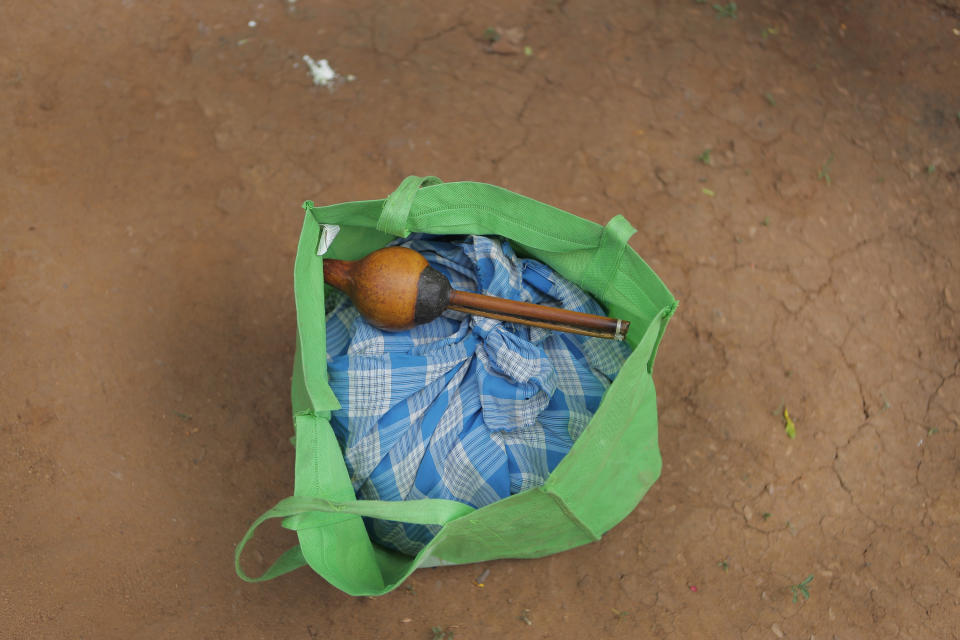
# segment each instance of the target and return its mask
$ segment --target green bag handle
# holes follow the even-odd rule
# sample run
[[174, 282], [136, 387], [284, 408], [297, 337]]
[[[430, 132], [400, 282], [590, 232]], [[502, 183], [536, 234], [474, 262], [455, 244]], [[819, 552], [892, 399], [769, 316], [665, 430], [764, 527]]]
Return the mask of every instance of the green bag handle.
[[264, 513], [253, 523], [235, 549], [235, 571], [240, 578], [247, 582], [260, 582], [267, 581], [300, 568], [307, 564], [299, 545], [293, 547], [284, 552], [261, 576], [250, 577], [241, 567], [240, 558], [247, 542], [252, 538], [257, 528], [265, 521], [273, 518], [284, 517], [284, 512], [281, 507], [282, 501], [278, 505]]
[[450, 500], [426, 499], [398, 502], [370, 500], [348, 501], [337, 501], [316, 497], [293, 496], [284, 499], [262, 515], [253, 523], [237, 546], [235, 552], [235, 568], [238, 575], [247, 582], [259, 582], [269, 580], [304, 566], [306, 561], [299, 546], [288, 549], [262, 576], [250, 577], [241, 568], [240, 559], [245, 546], [260, 525], [268, 519], [284, 518], [283, 527], [295, 530], [324, 526], [332, 522], [325, 514], [340, 514], [406, 522], [414, 524], [431, 524], [442, 525], [474, 511], [472, 506]]
[[629, 240], [637, 231], [622, 214], [618, 214], [605, 225], [602, 232], [599, 245], [595, 251], [592, 258], [586, 267], [579, 283], [581, 287], [593, 293], [595, 297], [603, 299], [608, 288], [611, 284], [618, 271]]
[[[389, 227], [392, 234], [429, 229], [434, 233], [445, 235], [494, 234], [512, 238], [523, 237], [525, 244], [545, 251], [564, 252], [594, 249], [602, 229], [601, 225], [497, 186], [474, 182], [459, 182], [441, 183], [439, 179], [409, 176], [387, 200], [394, 199], [389, 208], [384, 200], [357, 201], [317, 207], [312, 201], [305, 201], [303, 207], [318, 224], [336, 224], [384, 230]], [[413, 228], [408, 230], [406, 221], [415, 210]], [[557, 219], [562, 219], [566, 231], [562, 232], [557, 229]], [[417, 207], [413, 206], [415, 200], [421, 201]], [[389, 221], [380, 221], [386, 215]]]
[[[630, 239], [637, 231], [622, 214], [618, 214], [602, 228], [599, 244], [585, 270], [579, 285], [602, 299], [620, 267], [620, 262]], [[442, 180], [434, 176], [423, 177], [412, 175], [404, 179], [395, 191], [386, 198], [376, 225], [377, 230], [399, 237], [405, 237], [409, 235], [408, 221], [411, 209], [419, 189], [424, 186], [432, 186], [442, 184]]]
[[443, 184], [439, 178], [432, 176], [422, 177], [411, 175], [404, 179], [399, 186], [385, 201], [379, 218], [376, 227], [379, 231], [400, 237], [407, 237], [411, 231], [407, 228], [407, 222], [413, 202], [420, 187]]

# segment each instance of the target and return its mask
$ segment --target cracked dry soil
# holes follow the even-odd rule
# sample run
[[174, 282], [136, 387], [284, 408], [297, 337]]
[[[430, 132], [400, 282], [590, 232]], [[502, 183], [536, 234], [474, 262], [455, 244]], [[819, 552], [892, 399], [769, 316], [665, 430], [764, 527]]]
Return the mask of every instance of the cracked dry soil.
[[[960, 36], [955, 2], [740, 2], [736, 18], [722, 18], [710, 3], [547, 0], [519, 3], [126, 0], [107, 3], [4, 3], [0, 8], [0, 503], [0, 638], [430, 638], [436, 626], [463, 638], [957, 638], [960, 625], [960, 332]], [[292, 265], [305, 198], [324, 203], [382, 197], [410, 173], [496, 183], [602, 223], [622, 212], [639, 231], [632, 241], [682, 303], [657, 361], [664, 474], [635, 512], [600, 542], [546, 559], [424, 570], [388, 597], [350, 599], [305, 569], [262, 586], [242, 584], [232, 573], [232, 549], [253, 517], [293, 490], [288, 393], [294, 346]], [[337, 71], [357, 77], [331, 91], [312, 85], [300, 57], [328, 58]], [[277, 526], [260, 537], [247, 562], [258, 573], [293, 539]], [[528, 51], [486, 52], [482, 34], [488, 27], [519, 28]], [[797, 423], [795, 441], [783, 434], [784, 405]], [[790, 591], [810, 574], [809, 600]], [[482, 590], [472, 579], [489, 568]]]

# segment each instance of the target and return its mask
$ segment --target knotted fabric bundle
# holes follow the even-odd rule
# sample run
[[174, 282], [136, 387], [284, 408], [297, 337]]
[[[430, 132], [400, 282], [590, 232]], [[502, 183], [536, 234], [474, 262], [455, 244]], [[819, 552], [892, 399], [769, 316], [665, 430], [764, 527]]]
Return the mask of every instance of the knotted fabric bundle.
[[[329, 290], [326, 325], [329, 384], [342, 405], [330, 418], [358, 497], [373, 500], [451, 499], [479, 508], [543, 483], [586, 427], [606, 390], [630, 352], [625, 343], [536, 328], [450, 311], [430, 323], [402, 332], [382, 331], [365, 322], [348, 298]], [[390, 244], [409, 247], [419, 252], [458, 289], [600, 315], [606, 312], [589, 295], [539, 261], [518, 257], [507, 242], [494, 237], [411, 235]], [[441, 527], [367, 519], [371, 536], [384, 546], [414, 556]]]

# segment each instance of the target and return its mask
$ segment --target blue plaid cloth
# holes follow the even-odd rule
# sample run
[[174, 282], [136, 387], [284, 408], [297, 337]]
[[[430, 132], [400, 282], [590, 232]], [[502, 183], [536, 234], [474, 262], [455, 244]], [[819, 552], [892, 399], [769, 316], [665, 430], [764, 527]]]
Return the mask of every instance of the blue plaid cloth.
[[[585, 428], [630, 350], [624, 343], [537, 328], [449, 311], [430, 323], [402, 332], [381, 331], [365, 322], [347, 297], [334, 290], [328, 298], [326, 326], [329, 383], [343, 406], [331, 416], [357, 496], [364, 499], [397, 500], [440, 498], [460, 501], [477, 508], [543, 483]], [[519, 258], [507, 242], [484, 236], [434, 236], [415, 234], [392, 243], [417, 250], [458, 289], [603, 315], [605, 311], [589, 295], [536, 260]], [[368, 519], [367, 525], [374, 539], [385, 546], [413, 556], [439, 531], [439, 527]]]

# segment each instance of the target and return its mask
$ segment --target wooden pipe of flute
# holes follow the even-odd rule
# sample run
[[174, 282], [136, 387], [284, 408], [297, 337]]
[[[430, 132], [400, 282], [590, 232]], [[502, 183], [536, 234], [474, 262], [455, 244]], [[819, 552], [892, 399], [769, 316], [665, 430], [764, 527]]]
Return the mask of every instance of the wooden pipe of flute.
[[629, 327], [628, 321], [452, 289], [446, 277], [431, 267], [423, 256], [411, 249], [403, 247], [388, 247], [375, 251], [359, 261], [324, 260], [324, 281], [347, 294], [363, 317], [372, 325], [385, 330], [403, 330], [432, 321], [447, 309], [517, 323], [596, 337], [623, 340]]

